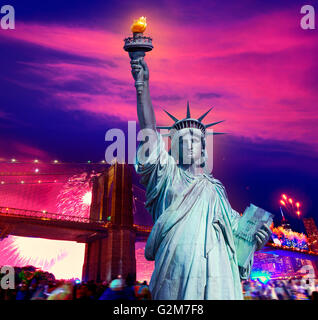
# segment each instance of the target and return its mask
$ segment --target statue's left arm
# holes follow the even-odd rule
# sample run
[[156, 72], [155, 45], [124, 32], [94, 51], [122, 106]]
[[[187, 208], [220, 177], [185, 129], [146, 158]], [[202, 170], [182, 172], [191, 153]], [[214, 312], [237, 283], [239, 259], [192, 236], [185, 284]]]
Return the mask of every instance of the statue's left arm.
[[[248, 280], [250, 276], [251, 273], [254, 260], [254, 256], [252, 256], [252, 257], [249, 262], [249, 263], [246, 268], [245, 268], [238, 266], [241, 280]], [[231, 213], [230, 217], [232, 230], [233, 234], [233, 238], [235, 237], [234, 234], [237, 229], [239, 221], [239, 220], [241, 217], [241, 215], [235, 210], [230, 207], [231, 209]]]
[[[265, 245], [268, 241], [272, 233], [272, 232], [269, 227], [265, 224], [264, 223], [260, 229], [259, 229], [255, 235], [256, 243], [257, 244], [256, 251], [261, 250]], [[247, 280], [249, 277], [252, 269], [254, 257], [253, 255], [249, 263], [246, 268], [239, 267], [240, 275], [240, 276], [242, 280]], [[232, 208], [231, 218], [231, 222], [233, 234], [237, 229], [239, 221], [241, 217], [241, 216], [238, 212], [233, 209]]]

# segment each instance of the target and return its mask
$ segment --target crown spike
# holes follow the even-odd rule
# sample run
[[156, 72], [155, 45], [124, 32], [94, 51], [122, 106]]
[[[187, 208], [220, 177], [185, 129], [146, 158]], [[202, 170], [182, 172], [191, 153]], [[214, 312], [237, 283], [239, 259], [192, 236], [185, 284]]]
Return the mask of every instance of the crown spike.
[[169, 117], [176, 122], [179, 121], [178, 119], [171, 114], [165, 110], [164, 110]]
[[205, 117], [214, 107], [211, 107], [210, 109], [198, 118], [198, 121], [202, 121]]
[[186, 117], [189, 118], [191, 118], [190, 112], [189, 101], [187, 101], [187, 113]]
[[216, 122], [205, 125], [205, 128], [207, 128], [215, 125], [225, 121], [226, 120], [223, 120]]

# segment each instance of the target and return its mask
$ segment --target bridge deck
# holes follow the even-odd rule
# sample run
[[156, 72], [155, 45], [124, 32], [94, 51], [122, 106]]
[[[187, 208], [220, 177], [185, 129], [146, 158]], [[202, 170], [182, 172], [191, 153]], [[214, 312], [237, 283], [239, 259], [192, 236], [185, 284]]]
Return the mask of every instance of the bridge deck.
[[94, 221], [86, 218], [62, 215], [55, 214], [44, 212], [7, 208], [0, 207], [0, 234], [2, 238], [8, 235], [44, 238], [58, 240], [65, 240], [81, 242], [88, 242], [100, 238], [107, 237], [108, 230], [107, 225], [104, 221]]
[[[98, 220], [93, 220], [88, 218], [68, 215], [62, 215], [54, 213], [50, 213], [43, 211], [35, 211], [12, 208], [0, 207], [0, 239], [9, 235], [29, 237], [35, 237], [56, 240], [66, 240], [86, 243], [98, 239], [107, 237], [109, 227], [111, 227], [111, 223]], [[151, 230], [151, 227], [135, 225], [133, 227], [136, 232], [136, 241], [142, 241], [146, 240]]]

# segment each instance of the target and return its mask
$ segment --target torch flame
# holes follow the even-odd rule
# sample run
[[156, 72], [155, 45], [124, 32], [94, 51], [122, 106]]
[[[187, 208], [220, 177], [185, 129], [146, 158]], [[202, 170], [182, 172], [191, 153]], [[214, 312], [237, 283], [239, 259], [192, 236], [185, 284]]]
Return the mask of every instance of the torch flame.
[[134, 20], [134, 22], [131, 27], [131, 31], [134, 33], [143, 33], [145, 30], [147, 25], [146, 21], [146, 17], [141, 16], [138, 20]]

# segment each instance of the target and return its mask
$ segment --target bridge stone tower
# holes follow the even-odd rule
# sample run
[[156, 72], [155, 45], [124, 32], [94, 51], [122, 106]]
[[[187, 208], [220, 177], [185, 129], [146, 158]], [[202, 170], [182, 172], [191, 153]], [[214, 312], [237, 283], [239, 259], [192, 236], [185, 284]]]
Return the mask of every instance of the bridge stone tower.
[[129, 274], [135, 277], [136, 273], [135, 244], [136, 233], [133, 224], [133, 210], [132, 177], [130, 165], [124, 164], [120, 164], [116, 162], [112, 166], [93, 181], [92, 203], [91, 205], [90, 218], [96, 220], [109, 221], [108, 232], [107, 237], [87, 242], [85, 246], [85, 258], [83, 268], [83, 280], [86, 281], [92, 280], [97, 281], [109, 281], [121, 274], [124, 278]]

